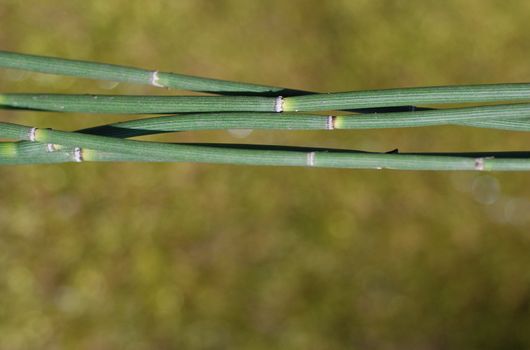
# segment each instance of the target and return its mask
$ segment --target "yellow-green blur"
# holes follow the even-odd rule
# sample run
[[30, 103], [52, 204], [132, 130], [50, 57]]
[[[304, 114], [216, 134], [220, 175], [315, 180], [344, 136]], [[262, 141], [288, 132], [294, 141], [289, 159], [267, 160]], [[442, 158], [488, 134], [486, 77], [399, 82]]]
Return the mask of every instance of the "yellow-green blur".
[[[418, 349], [530, 349], [530, 232], [530, 190], [527, 173], [468, 173], [371, 171], [192, 164], [100, 164], [86, 163], [0, 167], [0, 349]], [[103, 62], [316, 91], [338, 91], [419, 86], [530, 81], [530, 2], [521, 0], [373, 1], [367, 0], [210, 1], [70, 0], [29, 1], [0, 0], [0, 47], [5, 50]], [[403, 152], [503, 151], [529, 149], [528, 134], [447, 126], [441, 127], [387, 130], [287, 131], [255, 131], [243, 139], [222, 130], [152, 136], [150, 140], [295, 145], [388, 152], [397, 148]], [[180, 92], [159, 88], [0, 70], [0, 92], [131, 94], [175, 94]], [[132, 116], [93, 115], [0, 110], [0, 121], [69, 131], [125, 120]], [[90, 160], [91, 152], [83, 149], [83, 158]]]

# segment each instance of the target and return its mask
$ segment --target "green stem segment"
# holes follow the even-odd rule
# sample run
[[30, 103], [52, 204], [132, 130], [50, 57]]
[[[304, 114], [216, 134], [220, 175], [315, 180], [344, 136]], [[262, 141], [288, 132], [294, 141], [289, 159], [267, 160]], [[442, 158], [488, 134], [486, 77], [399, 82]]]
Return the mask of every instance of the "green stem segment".
[[0, 67], [45, 73], [96, 79], [140, 84], [194, 91], [227, 93], [282, 94], [286, 89], [269, 86], [204, 78], [179, 74], [108, 64], [59, 58], [0, 51]]
[[288, 97], [284, 99], [283, 111], [298, 111], [335, 110], [363, 108], [369, 108], [389, 106], [400, 106], [413, 104], [418, 105], [497, 102], [510, 101], [530, 101], [530, 84], [526, 83], [522, 84], [501, 84], [433, 87], [409, 88], [365, 91], [347, 92]]
[[[59, 58], [0, 51], [0, 67], [45, 73], [79, 77], [132, 83], [194, 91], [214, 93], [224, 95], [269, 96], [296, 96], [310, 94], [314, 92], [289, 89], [271, 86], [214, 79], [129, 67], [117, 65]], [[401, 106], [399, 107], [389, 107], [356, 111], [361, 112], [375, 112], [402, 111], [417, 108], [413, 106]]]
[[284, 112], [339, 110], [408, 105], [412, 103], [423, 104], [435, 104], [476, 103], [510, 101], [530, 101], [530, 84], [499, 84], [470, 86], [418, 88], [311, 95], [284, 98], [245, 96], [151, 96], [95, 95], [33, 94], [0, 94], [0, 106], [15, 108], [70, 112], [131, 114], [202, 112], [223, 112], [234, 111], [257, 112]]
[[21, 141], [23, 142], [0, 142], [0, 165], [15, 164], [46, 164], [72, 162], [76, 161], [75, 149], [67, 150], [53, 151], [53, 145], [46, 144], [35, 142]]
[[54, 94], [0, 94], [0, 105], [14, 108], [68, 112], [123, 114], [152, 114], [200, 112], [246, 111], [269, 112], [276, 112], [277, 98], [263, 97], [237, 96], [232, 97], [226, 96], [140, 96], [120, 95], [76, 95]]
[[[351, 151], [338, 151], [303, 149], [292, 150], [239, 148], [214, 145], [173, 144], [127, 140], [101, 136], [34, 128], [4, 123], [0, 123], [0, 137], [12, 137], [16, 135], [26, 135], [26, 140], [32, 139], [43, 144], [58, 144], [75, 148], [75, 157], [77, 161], [118, 160], [111, 157], [124, 157], [130, 160], [136, 159], [158, 161], [195, 162], [255, 165], [324, 167], [341, 168], [358, 168], [416, 170], [530, 170], [530, 158], [507, 158], [503, 159], [483, 157], [476, 158], [465, 156], [383, 153], [366, 153]], [[11, 145], [3, 145], [0, 149], [0, 161], [12, 159], [15, 153]]]
[[[359, 115], [341, 116], [335, 117], [334, 125], [336, 129], [364, 129], [387, 128], [420, 127], [424, 126], [447, 125], [453, 124], [460, 125], [485, 127], [490, 126], [494, 128], [506, 128], [507, 125], [511, 125], [516, 131], [518, 125], [522, 130], [524, 127], [528, 128], [528, 124], [524, 122], [524, 118], [530, 118], [530, 104], [513, 104], [511, 105], [503, 105], [472, 107], [413, 112], [391, 113]], [[512, 121], [521, 119], [520, 123], [513, 124]]]
[[86, 129], [79, 131], [85, 133], [125, 138], [130, 137], [178, 131], [232, 129], [265, 129], [288, 130], [326, 130], [415, 127], [452, 124], [484, 127], [488, 126], [506, 129], [509, 125], [513, 130], [524, 130], [530, 128], [530, 122], [523, 120], [530, 117], [530, 104], [517, 104], [515, 105], [505, 105], [474, 107], [428, 111], [339, 116], [326, 116], [305, 114], [277, 113], [209, 113], [176, 115], [141, 119], [123, 122]]
[[[524, 119], [530, 116], [530, 104], [476, 107], [433, 111], [387, 114], [375, 114], [367, 116], [359, 116], [355, 115], [338, 117], [296, 114], [260, 113], [220, 113], [194, 114], [149, 118], [123, 122], [82, 130], [83, 134], [103, 135], [121, 138], [176, 131], [236, 128], [278, 129], [295, 130], [319, 130], [419, 126], [449, 124], [459, 124], [475, 126], [490, 123], [494, 126], [519, 130], [524, 128], [528, 129], [530, 123]], [[2, 144], [4, 156], [3, 164], [40, 163], [72, 161], [79, 161], [80, 153], [76, 153], [76, 147], [81, 144], [77, 141], [70, 143], [77, 146], [63, 147], [54, 151], [54, 145], [22, 141], [13, 145]], [[96, 151], [85, 149], [84, 152], [92, 157], [91, 160], [104, 161], [174, 161], [175, 157], [171, 154], [168, 158], [161, 154], [154, 158], [150, 153], [146, 155], [103, 150]], [[0, 127], [0, 136], [13, 139], [37, 140], [37, 129], [4, 123]], [[63, 139], [53, 142], [64, 146]], [[46, 131], [39, 130], [39, 134]], [[515, 120], [511, 118], [523, 118]]]

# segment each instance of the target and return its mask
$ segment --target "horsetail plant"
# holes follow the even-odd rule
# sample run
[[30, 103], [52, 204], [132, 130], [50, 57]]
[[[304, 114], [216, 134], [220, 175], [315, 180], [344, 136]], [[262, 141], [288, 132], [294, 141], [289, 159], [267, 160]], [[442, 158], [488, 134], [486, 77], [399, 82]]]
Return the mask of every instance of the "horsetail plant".
[[[440, 125], [458, 125], [524, 131], [530, 131], [530, 103], [530, 84], [497, 84], [393, 89], [320, 94], [269, 86], [225, 81], [105, 64], [29, 55], [0, 51], [0, 67], [30, 70], [47, 73], [136, 83], [221, 94], [226, 96], [136, 96], [37, 94], [0, 94], [0, 107], [22, 110], [41, 110], [63, 112], [130, 114], [164, 114], [185, 113], [123, 122], [70, 132], [0, 122], [0, 137], [19, 142], [8, 141], [0, 143], [0, 164], [28, 164], [90, 161], [195, 162], [257, 165], [422, 170], [530, 170], [530, 156], [526, 153], [461, 153], [449, 154], [407, 153], [374, 153], [355, 151], [256, 145], [176, 144], [125, 139], [130, 137], [179, 131], [227, 129], [324, 130], [414, 127]], [[428, 105], [473, 103], [470, 107], [429, 110]], [[368, 108], [381, 113], [351, 114], [351, 110], [366, 113]], [[488, 106], [481, 103], [494, 103], [498, 105]], [[420, 105], [428, 108], [417, 108], [410, 105]]]
[[492, 84], [470, 86], [413, 88], [319, 94], [289, 97], [225, 96], [158, 96], [100, 95], [31, 94], [0, 94], [0, 106], [27, 109], [69, 112], [125, 114], [152, 114], [196, 112], [234, 111], [257, 112], [304, 112], [394, 106], [404, 106], [412, 104], [447, 104], [522, 101], [530, 101], [530, 84]]
[[[302, 148], [285, 148], [269, 146], [260, 146], [251, 148], [205, 144], [174, 144], [155, 142], [147, 142], [95, 135], [36, 128], [0, 122], [0, 137], [17, 138], [49, 145], [59, 144], [73, 148], [73, 160], [77, 162], [83, 161], [114, 160], [124, 160], [191, 162], [254, 165], [293, 166], [348, 168], [382, 168], [406, 170], [530, 170], [530, 159], [518, 158], [495, 158], [488, 155], [477, 157], [462, 155], [440, 154], [436, 155], [422, 154], [376, 153], [341, 150]], [[10, 143], [0, 149], [0, 163], [16, 163], [9, 158], [17, 158], [18, 152], [17, 143]], [[68, 152], [64, 153], [59, 158], [68, 157]]]
[[222, 93], [240, 93], [266, 95], [279, 94], [288, 94], [290, 90], [268, 86], [198, 77], [186, 75], [116, 65], [59, 58], [24, 54], [4, 51], [0, 51], [0, 67], [61, 75], [103, 80], [140, 84], [194, 91]]

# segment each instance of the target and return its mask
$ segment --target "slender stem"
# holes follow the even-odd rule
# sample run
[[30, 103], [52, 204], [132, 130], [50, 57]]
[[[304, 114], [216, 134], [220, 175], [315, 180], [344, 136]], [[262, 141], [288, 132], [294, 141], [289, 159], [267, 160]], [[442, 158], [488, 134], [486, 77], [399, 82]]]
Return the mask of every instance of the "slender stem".
[[[530, 104], [513, 104], [509, 105], [503, 105], [472, 107], [434, 110], [429, 111], [375, 114], [358, 115], [350, 116], [339, 116], [335, 118], [334, 125], [336, 129], [361, 129], [413, 127], [443, 125], [451, 124], [484, 127], [486, 125], [503, 127], [504, 123], [509, 123], [516, 119], [530, 118]], [[495, 121], [492, 124], [486, 124], [491, 121]], [[523, 126], [524, 122], [519, 125]]]
[[[510, 128], [514, 130], [530, 130], [530, 121], [522, 119], [512, 120], [512, 118], [528, 118], [530, 113], [530, 104], [475, 107], [406, 113], [398, 113], [346, 116], [340, 117], [298, 114], [258, 113], [209, 113], [177, 115], [140, 119], [79, 130], [80, 133], [123, 138], [179, 131], [218, 129], [239, 129], [243, 128], [262, 129], [307, 130], [356, 129], [391, 127], [405, 127], [452, 124], [485, 127]], [[42, 147], [28, 147], [22, 147], [17, 153], [19, 158], [18, 162], [26, 162], [31, 159], [37, 162], [40, 156], [44, 162], [50, 162], [55, 158], [58, 162], [74, 157], [74, 149], [61, 148], [61, 152], [66, 153], [61, 157], [57, 157], [57, 152], [48, 153], [43, 151]], [[25, 139], [30, 138], [26, 131], [10, 124], [5, 124], [1, 131], [5, 137], [16, 139]], [[115, 153], [109, 154], [103, 153], [110, 159], [123, 160], [124, 155]], [[138, 156], [128, 156], [127, 160], [138, 160]], [[19, 143], [34, 145], [26, 140]], [[150, 161], [149, 157], [144, 157], [143, 161]], [[46, 152], [53, 146], [47, 145]], [[35, 128], [29, 131], [36, 133]]]
[[143, 114], [152, 113], [209, 112], [241, 111], [268, 112], [279, 112], [336, 110], [358, 108], [382, 107], [392, 105], [407, 105], [412, 103], [429, 104], [516, 101], [530, 100], [530, 84], [499, 84], [487, 85], [420, 88], [399, 89], [342, 93], [320, 94], [284, 98], [240, 96], [147, 96], [36, 94], [0, 94], [0, 106], [5, 106], [17, 108], [70, 112]]
[[[37, 72], [78, 77], [140, 84], [185, 90], [214, 93], [223, 95], [270, 96], [295, 96], [313, 94], [314, 92], [291, 89], [280, 87], [206, 78], [173, 73], [156, 71], [117, 65], [52, 57], [0, 51], [0, 67], [33, 71]], [[355, 111], [361, 113], [382, 112], [395, 112], [422, 109], [413, 106], [391, 107], [358, 109]]]
[[[99, 152], [110, 154], [117, 153], [119, 158], [122, 154], [142, 158], [148, 157], [152, 161], [166, 161], [258, 165], [289, 166], [328, 167], [339, 168], [371, 168], [379, 169], [384, 168], [406, 170], [530, 170], [530, 158], [498, 158], [439, 155], [384, 153], [366, 153], [354, 151], [341, 151], [300, 148], [287, 150], [283, 149], [262, 147], [250, 148], [243, 148], [231, 146], [176, 144], [138, 141], [86, 134], [58, 131], [47, 129], [36, 129], [24, 126], [4, 123], [0, 123], [0, 137], [12, 137], [16, 135], [27, 135], [26, 140], [32, 138], [38, 142], [46, 144], [58, 144], [70, 147], [76, 147], [76, 158], [80, 160], [97, 161]], [[12, 158], [14, 153], [13, 147], [5, 146], [0, 149], [0, 162], [5, 158]]]
[[530, 101], [530, 83], [522, 84], [501, 84], [433, 87], [407, 88], [381, 90], [346, 92], [287, 97], [283, 100], [283, 111], [343, 110], [341, 109], [364, 108], [391, 106], [399, 106], [413, 104], [421, 105], [496, 102], [513, 101]]
[[278, 113], [207, 113], [176, 115], [133, 120], [81, 130], [79, 132], [99, 135], [119, 137], [130, 137], [169, 132], [197, 130], [241, 129], [311, 130], [356, 129], [414, 127], [453, 124], [458, 124], [484, 127], [483, 122], [494, 121], [491, 126], [506, 126], [509, 122], [515, 130], [517, 125], [528, 128], [528, 122], [520, 121], [511, 119], [530, 118], [530, 104], [517, 104], [513, 105], [504, 105], [473, 107], [429, 111], [339, 116], [328, 116], [304, 114]]
[[77, 131], [83, 133], [124, 138], [155, 134], [182, 131], [209, 130], [238, 129], [263, 129], [286, 130], [328, 130], [332, 128], [330, 116], [305, 114], [279, 113], [235, 112], [237, 113], [203, 113], [183, 114], [139, 119], [89, 128]]
[[117, 65], [59, 58], [0, 51], [0, 67], [33, 71], [37, 72], [87, 78], [132, 83], [195, 91], [223, 93], [245, 93], [268, 94], [278, 94], [287, 93], [292, 90], [270, 86], [205, 78], [166, 72], [129, 67]]
[[75, 149], [54, 150], [54, 145], [36, 142], [23, 141], [19, 142], [0, 142], [0, 165], [17, 164], [39, 164], [56, 163], [75, 162]]
[[6, 106], [25, 109], [67, 112], [100, 113], [119, 114], [154, 114], [188, 112], [247, 111], [268, 112], [275, 112], [276, 99], [271, 97], [229, 96], [143, 96], [117, 95], [76, 95], [54, 94], [0, 94], [0, 106]]
[[526, 132], [530, 131], [530, 118], [524, 118], [520, 119], [513, 120], [509, 119], [507, 120], [501, 119], [489, 119], [469, 121], [460, 121], [454, 124], [476, 127], [495, 129]]
[[[314, 115], [266, 113], [217, 113], [177, 115], [134, 120], [80, 130], [81, 133], [116, 137], [121, 138], [178, 131], [215, 129], [242, 128], [300, 130], [321, 130], [419, 126], [451, 124], [487, 127], [510, 128], [514, 130], [530, 130], [530, 123], [526, 120], [514, 120], [510, 118], [527, 118], [530, 111], [530, 104], [474, 107], [420, 112], [335, 117]], [[75, 161], [75, 148], [61, 148], [52, 152], [55, 146], [25, 141], [21, 141], [12, 156], [2, 163], [38, 163]], [[36, 128], [24, 129], [12, 124], [3, 124], [0, 131], [3, 136], [14, 139], [31, 139], [36, 137]], [[133, 161], [151, 161], [151, 157], [143, 157], [121, 153], [97, 152], [93, 154], [98, 160]]]

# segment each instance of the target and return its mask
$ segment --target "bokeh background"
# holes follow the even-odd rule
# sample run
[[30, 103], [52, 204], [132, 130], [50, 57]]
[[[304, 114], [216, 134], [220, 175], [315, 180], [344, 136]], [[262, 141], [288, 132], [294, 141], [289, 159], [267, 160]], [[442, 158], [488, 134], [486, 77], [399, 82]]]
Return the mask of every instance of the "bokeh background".
[[[0, 349], [233, 349], [521, 349], [530, 347], [530, 192], [528, 173], [467, 173], [336, 170], [184, 164], [126, 164], [9, 165], [0, 169]], [[374, 1], [369, 0], [209, 1], [73, 0], [28, 1], [0, 0], [0, 48], [6, 50], [107, 62], [183, 73], [320, 91], [334, 91], [413, 86], [530, 81], [530, 2], [522, 0]], [[530, 143], [527, 134], [456, 127], [440, 127], [404, 130], [315, 132], [255, 131], [245, 137], [224, 131], [185, 133], [155, 138], [161, 140], [280, 144], [360, 149], [371, 151], [481, 151], [528, 150]], [[0, 70], [0, 91], [85, 93], [174, 94], [182, 92], [129, 85]], [[0, 120], [69, 130], [130, 118], [126, 117], [1, 111]]]

